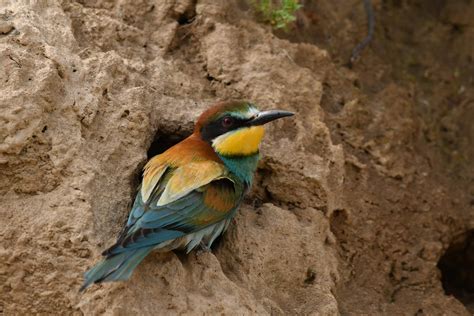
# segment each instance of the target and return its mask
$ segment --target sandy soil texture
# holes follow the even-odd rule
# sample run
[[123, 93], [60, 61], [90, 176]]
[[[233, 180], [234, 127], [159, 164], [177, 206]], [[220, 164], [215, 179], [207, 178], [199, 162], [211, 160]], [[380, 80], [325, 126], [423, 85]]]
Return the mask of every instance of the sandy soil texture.
[[[474, 311], [474, 20], [474, 1], [373, 1], [377, 18], [375, 40], [351, 68], [346, 63], [354, 45], [364, 36], [366, 24], [362, 1], [305, 1], [290, 32], [276, 31], [260, 22], [248, 1], [183, 0], [167, 1], [141, 0], [44, 2], [0, 2], [0, 191], [0, 314], [164, 315], [183, 314], [266, 315], [471, 315]], [[265, 108], [279, 108], [296, 112], [295, 120], [282, 120], [268, 127], [255, 184], [234, 222], [210, 252], [154, 254], [145, 259], [128, 282], [99, 285], [79, 294], [83, 271], [99, 260], [101, 251], [113, 242], [126, 218], [146, 160], [190, 134], [196, 117], [215, 100], [246, 98]]]

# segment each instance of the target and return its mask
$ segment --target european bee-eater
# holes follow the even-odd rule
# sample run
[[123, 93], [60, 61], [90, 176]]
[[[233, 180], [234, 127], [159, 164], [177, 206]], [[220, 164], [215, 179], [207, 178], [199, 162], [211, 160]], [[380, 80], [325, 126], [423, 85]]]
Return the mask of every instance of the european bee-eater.
[[196, 123], [193, 134], [164, 152], [150, 159], [144, 168], [143, 179], [123, 231], [114, 245], [103, 252], [104, 259], [85, 273], [85, 278], [81, 291], [94, 283], [128, 279], [136, 267], [152, 250], [167, 251], [184, 247], [188, 252], [199, 245], [205, 249], [209, 249], [216, 238], [226, 230], [243, 199], [244, 194], [249, 190], [259, 157], [259, 146], [264, 134], [264, 124], [279, 118], [294, 115], [290, 112], [277, 110], [267, 111], [259, 111], [253, 104], [243, 101], [230, 101], [216, 104], [201, 115]]

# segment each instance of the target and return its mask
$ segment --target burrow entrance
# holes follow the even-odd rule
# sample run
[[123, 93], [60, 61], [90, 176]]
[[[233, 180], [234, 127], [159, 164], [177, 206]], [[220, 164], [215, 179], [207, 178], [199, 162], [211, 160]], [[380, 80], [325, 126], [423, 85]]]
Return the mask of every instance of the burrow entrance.
[[160, 154], [176, 144], [183, 140], [191, 134], [183, 131], [179, 132], [164, 132], [158, 131], [155, 136], [153, 141], [150, 146], [147, 152], [147, 158], [150, 159], [156, 155]]
[[452, 295], [464, 304], [469, 311], [474, 314], [474, 230], [470, 230], [455, 240], [440, 259], [438, 266], [442, 274], [442, 283], [444, 290], [447, 295]]

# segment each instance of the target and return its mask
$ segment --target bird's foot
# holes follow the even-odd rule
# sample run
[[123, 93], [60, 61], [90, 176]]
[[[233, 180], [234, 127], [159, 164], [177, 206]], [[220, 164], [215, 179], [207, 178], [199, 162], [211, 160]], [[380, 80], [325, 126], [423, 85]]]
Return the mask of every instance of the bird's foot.
[[203, 242], [201, 240], [200, 244], [201, 250], [205, 252], [211, 252], [211, 248]]

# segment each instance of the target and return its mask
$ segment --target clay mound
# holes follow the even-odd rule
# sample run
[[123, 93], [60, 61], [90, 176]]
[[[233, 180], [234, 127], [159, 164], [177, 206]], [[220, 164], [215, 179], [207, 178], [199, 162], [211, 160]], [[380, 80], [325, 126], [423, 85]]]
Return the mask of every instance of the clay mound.
[[[366, 52], [358, 69], [349, 70], [341, 60], [357, 40], [354, 30], [363, 19], [363, 11], [352, 12], [357, 3], [345, 3], [338, 12], [332, 2], [306, 6], [300, 13], [298, 27], [288, 34], [273, 34], [268, 26], [257, 23], [250, 7], [239, 1], [69, 1], [53, 4], [11, 2], [0, 9], [0, 184], [0, 311], [9, 314], [322, 314], [470, 314], [452, 294], [469, 306], [469, 291], [465, 292], [461, 281], [452, 283], [436, 266], [445, 252], [440, 268], [451, 271], [452, 258], [463, 255], [463, 247], [446, 252], [449, 246], [468, 242], [474, 228], [472, 200], [472, 122], [473, 112], [467, 56], [473, 52], [463, 46], [474, 33], [465, 27], [462, 34], [446, 32], [442, 24], [465, 25], [473, 20], [462, 16], [471, 9], [447, 4], [443, 11], [419, 17], [420, 25], [429, 20], [440, 39], [452, 39], [459, 55], [445, 55], [435, 40], [418, 46], [426, 65], [439, 70], [428, 80], [420, 81], [425, 74], [415, 66], [409, 82], [400, 69], [412, 69], [414, 65], [397, 61], [390, 54], [405, 52], [411, 56], [410, 43]], [[233, 98], [251, 99], [263, 108], [281, 108], [297, 112], [295, 119], [278, 122], [269, 127], [262, 150], [263, 156], [253, 189], [237, 217], [212, 252], [152, 254], [141, 264], [129, 282], [96, 285], [84, 294], [78, 294], [83, 272], [99, 260], [101, 251], [113, 243], [127, 215], [146, 160], [189, 134], [197, 116], [214, 101]], [[395, 4], [375, 8], [394, 23], [416, 9]], [[455, 81], [438, 90], [440, 80], [448, 80], [454, 62], [462, 64]], [[437, 68], [438, 54], [450, 61]], [[323, 41], [332, 31], [337, 41]], [[390, 41], [404, 36], [396, 31]], [[379, 43], [390, 42], [379, 34]]]

